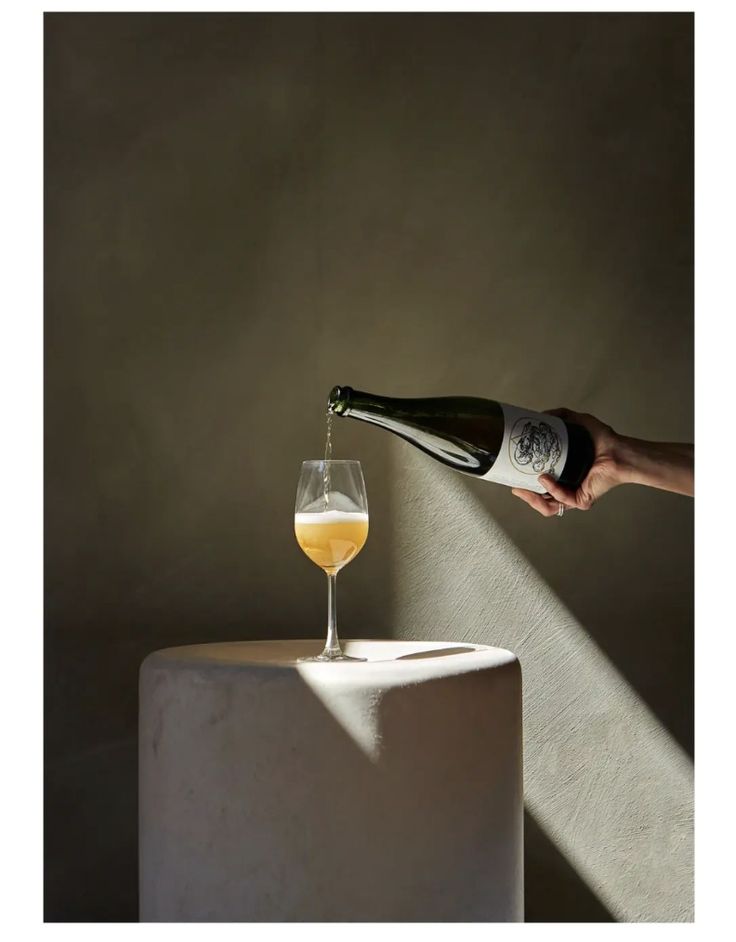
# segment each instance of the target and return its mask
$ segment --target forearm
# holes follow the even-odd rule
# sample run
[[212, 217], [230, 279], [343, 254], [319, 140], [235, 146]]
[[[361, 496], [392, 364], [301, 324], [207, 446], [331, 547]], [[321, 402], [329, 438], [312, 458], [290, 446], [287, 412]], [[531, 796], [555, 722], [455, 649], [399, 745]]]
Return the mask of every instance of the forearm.
[[617, 460], [621, 483], [636, 483], [689, 496], [694, 496], [694, 445], [684, 443], [652, 442], [619, 436]]

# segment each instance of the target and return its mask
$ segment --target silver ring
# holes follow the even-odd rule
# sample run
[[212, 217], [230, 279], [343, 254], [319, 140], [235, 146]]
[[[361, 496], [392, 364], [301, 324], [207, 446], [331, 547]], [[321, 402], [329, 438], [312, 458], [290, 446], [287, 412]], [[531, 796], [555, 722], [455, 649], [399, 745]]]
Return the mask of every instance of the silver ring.
[[565, 508], [564, 504], [560, 503], [559, 502], [558, 509], [556, 514], [558, 517], [562, 517], [564, 513], [565, 509]]

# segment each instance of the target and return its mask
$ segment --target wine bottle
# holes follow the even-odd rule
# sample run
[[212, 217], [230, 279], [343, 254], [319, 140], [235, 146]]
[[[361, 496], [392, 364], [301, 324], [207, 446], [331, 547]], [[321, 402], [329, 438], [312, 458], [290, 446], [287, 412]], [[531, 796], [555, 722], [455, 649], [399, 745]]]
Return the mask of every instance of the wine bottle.
[[353, 418], [387, 429], [451, 468], [483, 479], [544, 494], [546, 489], [538, 483], [538, 476], [544, 473], [550, 474], [566, 487], [577, 488], [588, 473], [594, 458], [593, 444], [587, 429], [552, 415], [528, 410], [495, 401], [472, 397], [396, 398], [373, 395], [344, 386], [335, 386], [329, 395], [328, 412], [340, 416]]

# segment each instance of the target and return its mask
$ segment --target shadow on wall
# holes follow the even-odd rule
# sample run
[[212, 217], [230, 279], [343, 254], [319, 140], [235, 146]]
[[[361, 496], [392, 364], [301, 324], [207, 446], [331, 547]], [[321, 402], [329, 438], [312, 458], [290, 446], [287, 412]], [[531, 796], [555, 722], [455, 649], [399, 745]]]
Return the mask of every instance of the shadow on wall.
[[529, 810], [525, 809], [524, 819], [525, 915], [525, 922], [555, 922], [596, 923], [615, 921], [613, 916], [544, 831]]
[[[467, 487], [464, 478], [394, 439], [393, 617], [398, 638], [482, 643], [510, 649], [520, 658], [524, 681], [524, 772], [526, 805], [536, 821], [527, 838], [527, 856], [534, 863], [527, 898], [531, 913], [559, 912], [571, 894], [553, 890], [554, 881], [534, 880], [534, 874], [555, 865], [563, 887], [568, 887], [571, 866], [616, 921], [689, 921], [692, 917], [692, 765], [688, 756]], [[550, 858], [545, 844], [550, 838], [563, 857]], [[539, 517], [540, 526], [557, 523]], [[562, 521], [574, 526], [581, 516]], [[573, 910], [565, 918], [578, 918]]]
[[[117, 742], [104, 744], [46, 763], [44, 790], [44, 922], [128, 922], [137, 920], [138, 894], [137, 878], [138, 862], [137, 816], [138, 801], [137, 736], [133, 734]], [[130, 683], [136, 688], [137, 665], [130, 664]]]

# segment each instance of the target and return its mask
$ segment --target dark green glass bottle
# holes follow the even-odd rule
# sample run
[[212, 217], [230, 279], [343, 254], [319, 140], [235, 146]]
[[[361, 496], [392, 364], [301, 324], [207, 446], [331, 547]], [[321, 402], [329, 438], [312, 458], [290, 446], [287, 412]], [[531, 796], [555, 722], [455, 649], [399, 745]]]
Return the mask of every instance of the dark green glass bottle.
[[586, 429], [551, 415], [523, 409], [492, 400], [471, 397], [397, 398], [374, 395], [344, 386], [335, 386], [328, 399], [328, 411], [336, 415], [357, 419], [389, 430], [444, 464], [461, 472], [506, 485], [546, 493], [536, 479], [543, 473], [549, 473], [567, 487], [577, 488], [588, 473], [594, 458], [593, 443]]

